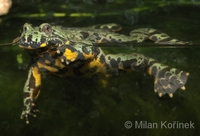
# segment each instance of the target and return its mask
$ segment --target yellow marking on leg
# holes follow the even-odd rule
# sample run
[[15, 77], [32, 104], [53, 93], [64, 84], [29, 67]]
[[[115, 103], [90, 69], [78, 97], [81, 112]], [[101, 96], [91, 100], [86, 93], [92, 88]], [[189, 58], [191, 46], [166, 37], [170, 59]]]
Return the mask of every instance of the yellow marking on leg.
[[41, 85], [41, 74], [39, 72], [37, 67], [35, 67], [32, 69], [32, 73], [35, 80], [35, 86], [37, 87]]
[[33, 67], [32, 72], [32, 74], [34, 78], [35, 82], [34, 88], [35, 89], [31, 90], [30, 98], [35, 99], [37, 99], [38, 95], [39, 97], [40, 92], [39, 88], [41, 84], [41, 75], [38, 70], [38, 67]]
[[65, 67], [62, 63], [60, 58], [57, 58], [55, 61], [55, 66], [59, 66], [57, 67], [64, 68]]
[[39, 46], [42, 47], [46, 47], [46, 43], [43, 43]]
[[152, 67], [149, 67], [148, 71], [146, 72], [150, 75], [152, 75]]
[[47, 65], [51, 64], [51, 61], [47, 60], [45, 60], [45, 64], [47, 64]]
[[40, 93], [40, 90], [36, 90], [38, 91], [33, 91], [32, 97], [31, 98], [37, 99]]
[[98, 58], [96, 59], [95, 59], [90, 62], [87, 62], [89, 63], [85, 65], [80, 71], [84, 73], [85, 71], [96, 67], [97, 68], [95, 72], [97, 73], [103, 71], [104, 67], [105, 69], [105, 64], [100, 62], [100, 59]]
[[76, 58], [78, 57], [78, 52], [73, 52], [69, 49], [66, 49], [64, 55], [65, 56], [67, 60], [73, 61], [77, 59]]
[[64, 44], [69, 45], [70, 43], [70, 41], [68, 41]]
[[99, 58], [95, 59], [94, 60], [90, 62], [88, 66], [90, 67], [88, 68], [92, 68], [97, 67], [96, 73], [97, 72], [103, 71], [101, 70], [105, 67], [104, 63], [101, 63]]
[[50, 66], [48, 66], [42, 63], [39, 62], [37, 63], [39, 68], [43, 68], [46, 69], [51, 72], [58, 72], [58, 69], [54, 68]]
[[94, 54], [90, 53], [89, 54], [83, 53], [83, 57], [84, 56], [86, 60], [89, 59], [93, 59], [94, 58]]

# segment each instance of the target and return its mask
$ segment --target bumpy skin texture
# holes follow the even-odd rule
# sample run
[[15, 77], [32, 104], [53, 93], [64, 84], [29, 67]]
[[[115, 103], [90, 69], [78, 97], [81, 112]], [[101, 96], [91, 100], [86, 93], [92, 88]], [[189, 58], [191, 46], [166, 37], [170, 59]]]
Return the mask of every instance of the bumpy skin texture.
[[21, 118], [25, 118], [27, 123], [29, 123], [29, 116], [36, 116], [37, 109], [35, 103], [40, 91], [41, 81], [41, 74], [45, 74], [49, 73], [61, 76], [91, 76], [95, 74], [102, 73], [106, 75], [110, 75], [117, 74], [118, 70], [131, 71], [129, 70], [137, 71], [138, 70], [146, 72], [155, 77], [154, 87], [154, 91], [157, 92], [160, 97], [165, 94], [167, 94], [171, 97], [173, 97], [173, 93], [179, 88], [183, 89], [188, 77], [189, 73], [162, 64], [153, 59], [137, 53], [125, 54], [111, 54], [105, 55], [99, 47], [93, 45], [97, 43], [115, 42], [116, 43], [131, 42], [140, 43], [147, 39], [149, 39], [159, 44], [185, 44], [188, 42], [184, 42], [171, 38], [166, 34], [160, 32], [154, 29], [144, 28], [138, 29], [131, 31], [130, 36], [122, 35], [124, 34], [114, 33], [122, 28], [116, 24], [95, 25], [95, 26], [76, 28], [67, 28], [60, 26], [56, 26], [45, 23], [42, 24], [38, 27], [32, 27], [31, 24], [26, 23], [23, 27], [23, 31], [20, 37], [19, 45], [20, 47], [28, 50], [31, 54], [33, 62], [30, 68], [27, 80], [24, 87], [24, 109], [22, 112]]

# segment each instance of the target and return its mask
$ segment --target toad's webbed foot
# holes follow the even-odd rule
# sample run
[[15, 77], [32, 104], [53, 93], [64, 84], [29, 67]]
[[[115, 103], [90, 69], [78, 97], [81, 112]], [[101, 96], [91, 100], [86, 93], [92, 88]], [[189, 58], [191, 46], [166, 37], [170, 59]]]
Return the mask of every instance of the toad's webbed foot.
[[26, 109], [28, 108], [24, 107], [24, 111], [23, 109], [21, 116], [21, 119], [24, 119], [25, 117], [26, 123], [27, 124], [29, 124], [29, 118], [32, 117], [36, 117], [36, 113], [40, 112], [39, 111], [34, 103], [33, 102], [32, 106], [29, 107], [31, 108]]
[[171, 98], [173, 97], [173, 93], [179, 88], [182, 88], [180, 89], [184, 90], [186, 89], [184, 85], [186, 84], [189, 73], [184, 71], [179, 70], [175, 68], [170, 68], [159, 63], [155, 63], [152, 67], [150, 67], [148, 71], [150, 75], [154, 75], [155, 76], [154, 87], [154, 91], [157, 92], [160, 97], [167, 93]]

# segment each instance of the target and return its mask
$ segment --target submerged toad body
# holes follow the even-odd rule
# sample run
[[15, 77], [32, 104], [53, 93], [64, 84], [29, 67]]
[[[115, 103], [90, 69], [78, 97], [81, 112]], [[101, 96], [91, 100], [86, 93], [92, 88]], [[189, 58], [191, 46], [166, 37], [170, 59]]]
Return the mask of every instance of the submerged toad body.
[[169, 36], [154, 29], [144, 28], [138, 29], [131, 31], [130, 36], [122, 35], [124, 34], [114, 33], [122, 28], [116, 24], [94, 25], [96, 26], [77, 28], [67, 28], [60, 26], [51, 25], [47, 23], [43, 23], [38, 27], [33, 27], [29, 23], [24, 24], [22, 34], [18, 39], [19, 46], [30, 51], [33, 60], [29, 72], [27, 80], [24, 87], [24, 108], [21, 115], [21, 118], [25, 118], [27, 123], [29, 123], [29, 116], [35, 116], [37, 111], [35, 102], [40, 92], [41, 80], [41, 75], [44, 74], [50, 73], [61, 76], [91, 76], [100, 73], [107, 75], [115, 74], [119, 70], [130, 71], [141, 70], [155, 77], [154, 86], [154, 91], [157, 92], [160, 97], [165, 94], [167, 94], [171, 97], [173, 97], [173, 93], [179, 88], [183, 89], [188, 77], [189, 73], [167, 66], [156, 61], [156, 60], [137, 53], [126, 54], [122, 53], [118, 54], [109, 54], [105, 55], [101, 48], [93, 45], [97, 43], [116, 42], [114, 43], [133, 42], [138, 43], [143, 41], [149, 39], [159, 44], [185, 44], [187, 43], [169, 37]]

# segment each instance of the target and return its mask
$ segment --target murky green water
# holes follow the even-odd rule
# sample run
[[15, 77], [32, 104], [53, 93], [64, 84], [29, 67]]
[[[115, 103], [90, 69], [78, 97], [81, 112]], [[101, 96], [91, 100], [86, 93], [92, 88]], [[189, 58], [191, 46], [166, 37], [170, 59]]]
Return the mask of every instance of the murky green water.
[[[22, 49], [15, 45], [13, 46], [0, 48], [0, 136], [56, 136], [79, 136], [106, 136], [115, 135], [119, 136], [140, 135], [158, 136], [163, 135], [182, 135], [184, 136], [200, 134], [199, 128], [200, 126], [200, 109], [198, 104], [200, 103], [200, 86], [199, 82], [200, 56], [200, 47], [174, 48], [141, 48], [119, 47], [104, 48], [105, 52], [114, 53], [125, 52], [129, 53], [135, 51], [157, 59], [161, 62], [174, 67], [190, 72], [185, 91], [179, 90], [174, 94], [173, 100], [166, 96], [160, 98], [153, 91], [153, 78], [138, 72], [126, 74], [127, 73], [121, 73], [117, 76], [112, 77], [108, 79], [108, 83], [105, 89], [101, 83], [102, 77], [95, 76], [89, 79], [63, 78], [52, 76], [44, 76], [42, 81], [41, 94], [37, 102], [40, 112], [37, 118], [32, 118], [29, 125], [19, 118], [22, 110], [22, 92], [30, 64], [30, 56]], [[95, 24], [115, 22], [121, 24], [123, 27], [122, 33], [127, 33], [133, 29], [143, 27], [152, 27], [161, 30], [178, 39], [186, 41], [191, 41], [196, 46], [200, 45], [199, 35], [200, 35], [199, 27], [200, 21], [199, 6], [200, 2], [180, 1], [175, 2], [169, 1], [156, 2], [140, 1], [106, 0], [102, 2], [89, 0], [78, 1], [60, 0], [53, 4], [46, 2], [42, 2], [33, 0], [27, 3], [23, 0], [19, 0], [14, 3], [13, 8], [10, 13], [2, 18], [3, 22], [0, 25], [0, 43], [10, 42], [20, 34], [19, 30], [24, 23], [27, 22], [37, 25], [44, 22], [52, 22], [66, 26], [86, 26]], [[151, 129], [142, 128], [135, 128], [137, 123], [141, 121], [147, 121], [147, 122], [159, 125]], [[177, 126], [169, 126], [174, 123], [194, 123], [194, 128], [177, 128]], [[17, 61], [17, 55], [22, 54], [24, 62], [21, 66]], [[169, 124], [168, 129], [160, 126], [166, 121], [165, 125]], [[44, 13], [48, 16], [38, 16], [38, 18], [36, 13]], [[60, 13], [71, 16], [62, 16]], [[132, 121], [132, 127], [130, 123], [125, 121]], [[125, 122], [128, 123], [126, 127], [124, 126]], [[59, 13], [56, 16], [52, 13]]]

